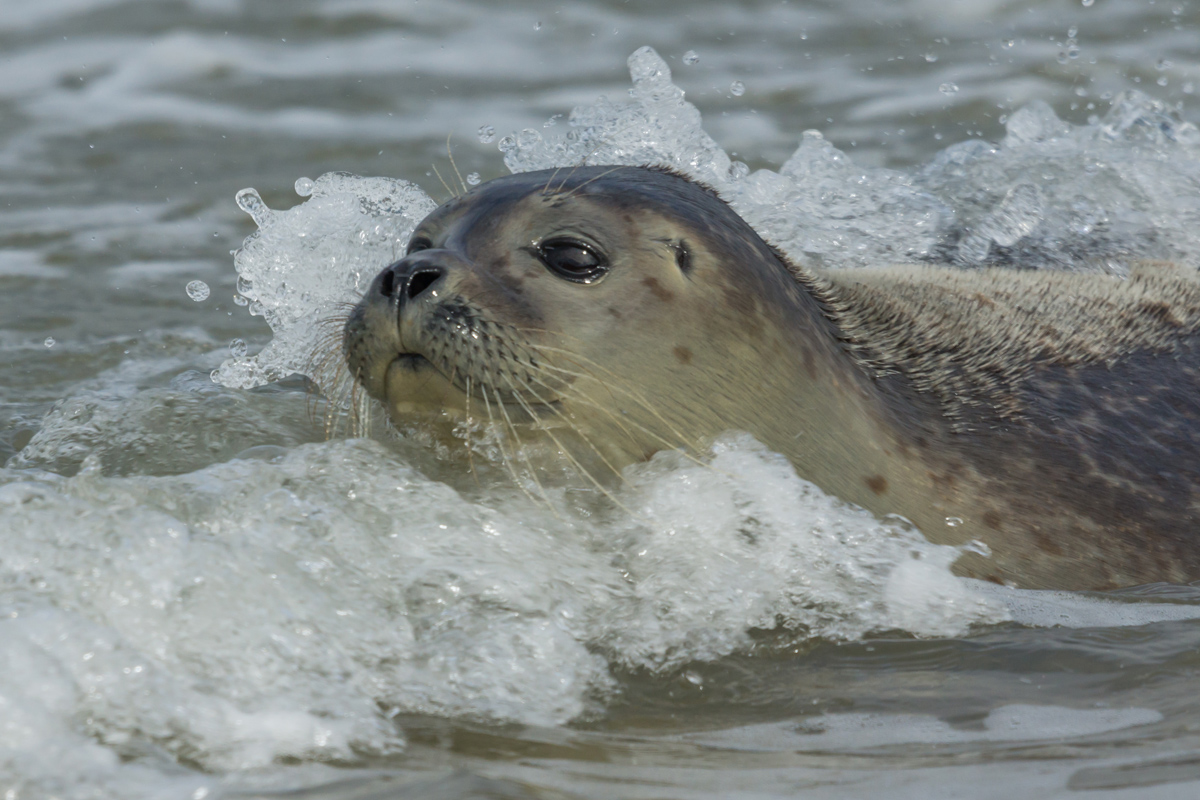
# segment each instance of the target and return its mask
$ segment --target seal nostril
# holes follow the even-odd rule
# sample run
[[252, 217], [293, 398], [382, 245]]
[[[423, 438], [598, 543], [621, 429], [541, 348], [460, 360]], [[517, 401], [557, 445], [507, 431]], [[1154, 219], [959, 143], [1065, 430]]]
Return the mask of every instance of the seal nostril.
[[442, 276], [443, 270], [436, 268], [427, 268], [416, 272], [410, 276], [406, 289], [406, 294], [409, 299], [414, 299], [426, 290]]
[[393, 268], [388, 268], [383, 273], [379, 289], [380, 293], [386, 297], [391, 297], [395, 286], [395, 272]]

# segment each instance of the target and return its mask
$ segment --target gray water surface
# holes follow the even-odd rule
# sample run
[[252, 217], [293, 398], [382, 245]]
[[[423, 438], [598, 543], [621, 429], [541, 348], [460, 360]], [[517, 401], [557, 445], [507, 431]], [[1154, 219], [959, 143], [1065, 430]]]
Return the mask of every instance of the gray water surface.
[[[635, 499], [664, 525], [640, 527], [594, 498], [570, 499], [566, 519], [524, 499], [486, 459], [477, 484], [461, 459], [416, 435], [327, 440], [303, 380], [229, 389], [208, 376], [242, 346], [257, 354], [273, 331], [239, 302], [231, 253], [256, 226], [232, 198], [252, 185], [272, 209], [296, 207], [295, 179], [335, 171], [412, 180], [438, 201], [448, 194], [437, 174], [506, 175], [501, 139], [529, 128], [548, 138], [569, 127], [572, 108], [630, 99], [629, 54], [653, 46], [723, 151], [749, 168], [740, 208], [807, 258], [847, 268], [913, 228], [904, 215], [919, 207], [930, 228], [897, 247], [896, 258], [953, 258], [965, 265], [1031, 258], [1039, 266], [1120, 270], [1128, 257], [1200, 258], [1197, 235], [1200, 3], [1176, 2], [531, 2], [11, 0], [0, 4], [0, 781], [6, 798], [419, 797], [1188, 797], [1200, 792], [1200, 589], [1165, 585], [1105, 594], [1032, 593], [970, 585], [950, 576], [944, 550], [836, 504], [751, 442], [730, 439], [719, 456], [740, 477], [727, 479], [663, 457], [631, 477]], [[808, 217], [773, 216], [757, 192], [805, 141], [790, 178], [830, 192], [790, 201]], [[929, 568], [897, 589], [893, 570], [913, 550]], [[748, 513], [763, 527], [758, 548], [736, 536]], [[184, 289], [195, 280], [212, 292], [198, 303]], [[543, 156], [534, 149], [508, 154], [525, 166]], [[1014, 208], [1037, 219], [1005, 230]]]

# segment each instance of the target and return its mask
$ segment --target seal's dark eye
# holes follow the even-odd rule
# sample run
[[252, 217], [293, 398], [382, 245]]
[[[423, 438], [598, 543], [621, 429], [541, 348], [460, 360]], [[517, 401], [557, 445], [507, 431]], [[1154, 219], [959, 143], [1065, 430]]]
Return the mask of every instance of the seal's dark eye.
[[423, 250], [429, 249], [432, 247], [432, 243], [426, 236], [417, 236], [411, 240], [407, 248], [406, 254], [411, 254]]
[[578, 240], [563, 238], [546, 240], [536, 248], [536, 252], [541, 261], [553, 272], [564, 279], [575, 282], [588, 284], [597, 281], [607, 273], [608, 265], [604, 257], [591, 246]]

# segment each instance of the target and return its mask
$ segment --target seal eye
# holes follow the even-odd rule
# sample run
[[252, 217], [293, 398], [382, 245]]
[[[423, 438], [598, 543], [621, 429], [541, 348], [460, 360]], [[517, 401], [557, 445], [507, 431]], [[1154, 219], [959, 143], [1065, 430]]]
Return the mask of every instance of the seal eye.
[[413, 237], [406, 250], [406, 255], [423, 250], [431, 249], [432, 245], [431, 241], [427, 238], [423, 236]]
[[536, 255], [549, 269], [560, 277], [575, 282], [589, 284], [598, 280], [608, 272], [608, 265], [602, 256], [591, 246], [577, 240], [565, 238], [547, 240], [536, 247]]

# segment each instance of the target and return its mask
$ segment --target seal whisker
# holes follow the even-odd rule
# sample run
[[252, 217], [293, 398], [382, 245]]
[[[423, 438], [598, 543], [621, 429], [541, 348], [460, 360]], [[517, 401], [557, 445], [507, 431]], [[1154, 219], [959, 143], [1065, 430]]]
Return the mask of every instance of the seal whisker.
[[436, 166], [431, 164], [431, 166], [436, 176], [453, 199], [457, 199], [459, 196], [447, 183], [441, 175]]
[[473, 449], [470, 437], [472, 432], [473, 422], [471, 409], [472, 379], [469, 373], [466, 376], [466, 390], [465, 407], [466, 405], [465, 439], [469, 468], [477, 486], [481, 486], [474, 462], [473, 457]]
[[[622, 503], [597, 479], [574, 456], [548, 428], [540, 428], [541, 432], [545, 433], [554, 443], [561, 453], [575, 468], [580, 475], [585, 478], [612, 502], [631, 516], [638, 517], [638, 515]], [[513, 385], [514, 394], [525, 408], [532, 414], [532, 410], [521, 398]], [[589, 443], [607, 465], [607, 460]], [[620, 478], [620, 472], [613, 468]], [[512, 381], [506, 376], [511, 385]]]
[[[524, 388], [531, 393], [540, 404], [548, 408], [566, 424], [597, 456], [622, 482], [627, 483], [623, 474], [584, 433], [577, 424], [562, 412], [555, 404], [543, 400], [529, 384], [523, 381]], [[513, 388], [513, 392], [518, 402], [530, 415], [536, 419], [536, 413], [521, 396], [511, 377], [506, 375], [506, 379]], [[543, 428], [542, 430], [558, 443], [553, 434]], [[561, 451], [563, 446], [559, 445]]]
[[[513, 481], [531, 502], [537, 503], [538, 501], [526, 487], [511, 460], [503, 444], [503, 435], [496, 439], [497, 447], [500, 452], [502, 460]], [[496, 423], [491, 410], [491, 405], [485, 384], [480, 386], [481, 393], [489, 419], [494, 427]], [[514, 454], [517, 446], [517, 442], [514, 442]], [[502, 407], [498, 394], [497, 402]]]
[[612, 168], [587, 180], [570, 190], [567, 194], [562, 196], [562, 199], [569, 199], [586, 186], [604, 177], [625, 167], [621, 165]]
[[514, 454], [518, 454], [524, 462], [531, 478], [534, 482], [546, 504], [558, 518], [558, 513], [551, 502], [547, 493], [538, 477], [535, 469], [524, 448], [520, 447], [520, 436], [501, 400], [499, 390], [493, 387], [493, 392], [495, 392], [497, 405], [513, 438], [513, 446]]
[[541, 192], [541, 196], [546, 196], [549, 192], [549, 188], [550, 184], [561, 169], [563, 167], [559, 166], [554, 169], [554, 170], [548, 178]]
[[609, 137], [603, 136], [596, 144], [571, 170], [564, 178], [554, 193], [556, 195], [560, 192], [566, 184], [579, 168], [586, 165], [588, 160], [602, 147], [609, 142]]
[[[677, 452], [696, 465], [715, 471], [728, 477], [734, 477], [731, 473], [716, 468], [691, 451], [691, 445], [682, 441], [672, 441], [657, 431], [647, 427], [628, 417], [622, 419], [603, 404], [596, 401], [574, 384], [570, 384], [562, 391], [571, 393], [572, 399], [607, 416], [636, 446], [637, 440], [625, 425], [630, 426], [660, 442], [666, 449]], [[611, 387], [602, 383], [603, 387], [611, 392]]]
[[446, 144], [448, 158], [455, 173], [458, 178], [463, 190], [464, 195], [470, 190], [458, 169], [453, 156], [450, 144], [452, 135], [450, 132], [447, 137]]
[[[627, 397], [636, 401], [649, 411], [661, 422], [668, 427], [669, 431], [698, 453], [704, 451], [697, 441], [690, 441], [659, 413], [651, 403], [642, 396], [626, 386], [620, 385], [620, 377], [592, 360], [575, 353], [546, 345], [541, 345], [534, 343], [529, 343], [529, 347], [550, 352], [554, 352], [567, 357], [568, 362], [574, 360], [581, 369], [587, 370], [587, 365], [578, 362], [584, 360], [594, 367], [608, 374], [618, 383], [611, 387], [619, 391]], [[610, 385], [596, 377], [588, 371], [584, 373], [573, 372], [553, 364], [545, 364], [547, 368], [579, 378], [586, 377], [591, 379], [602, 385]]]

